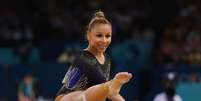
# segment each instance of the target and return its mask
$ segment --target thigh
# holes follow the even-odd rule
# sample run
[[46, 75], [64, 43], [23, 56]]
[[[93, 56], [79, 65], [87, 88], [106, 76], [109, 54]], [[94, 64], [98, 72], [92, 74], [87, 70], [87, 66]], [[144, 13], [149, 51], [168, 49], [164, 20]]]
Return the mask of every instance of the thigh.
[[60, 100], [61, 101], [84, 101], [83, 96], [85, 95], [81, 95], [84, 93], [80, 91], [76, 91], [74, 92], [73, 92], [63, 96]]
[[58, 95], [55, 99], [54, 101], [59, 101], [66, 95], [64, 94], [60, 94], [62, 95]]

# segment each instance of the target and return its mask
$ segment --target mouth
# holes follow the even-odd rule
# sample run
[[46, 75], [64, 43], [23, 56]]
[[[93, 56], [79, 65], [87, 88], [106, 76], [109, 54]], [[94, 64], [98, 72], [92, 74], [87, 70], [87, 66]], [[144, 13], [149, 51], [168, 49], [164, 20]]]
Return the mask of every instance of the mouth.
[[101, 50], [106, 50], [107, 46], [100, 45], [97, 47]]

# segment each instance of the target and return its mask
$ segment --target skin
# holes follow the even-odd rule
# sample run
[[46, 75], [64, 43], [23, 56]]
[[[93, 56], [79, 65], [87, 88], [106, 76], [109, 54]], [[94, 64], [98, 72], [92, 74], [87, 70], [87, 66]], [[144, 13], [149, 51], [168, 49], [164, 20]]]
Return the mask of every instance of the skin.
[[[105, 52], [108, 47], [111, 43], [112, 35], [112, 28], [110, 24], [95, 24], [91, 29], [91, 30], [87, 32], [87, 34], [88, 46], [86, 50], [90, 51], [97, 59], [100, 63], [100, 64], [104, 64], [105, 60], [104, 52]], [[125, 99], [119, 94], [115, 96], [113, 96], [107, 97], [113, 101], [125, 101]], [[125, 73], [120, 73], [120, 75], [129, 77], [127, 73], [123, 72]]]
[[[99, 100], [100, 101], [105, 101], [106, 97], [109, 98], [113, 97], [116, 99], [110, 99], [113, 101], [119, 101], [123, 100], [118, 98], [115, 96], [120, 96], [119, 93], [119, 92], [121, 88], [125, 83], [130, 82], [128, 81], [132, 78], [132, 74], [127, 72], [123, 72], [116, 74], [114, 78], [113, 80], [112, 78], [112, 80], [102, 84], [96, 85], [91, 87], [85, 91], [86, 97], [88, 100], [89, 101], [97, 101], [98, 98]], [[106, 86], [107, 87], [109, 88], [105, 90], [104, 90]], [[97, 95], [94, 94], [96, 93]], [[124, 99], [123, 101], [125, 101]], [[109, 86], [111, 87], [108, 87]]]
[[88, 46], [86, 50], [90, 51], [97, 59], [101, 64], [104, 64], [105, 60], [104, 53], [109, 45], [110, 45], [111, 41], [112, 34], [112, 30], [111, 25], [107, 24], [97, 24], [90, 30], [92, 31], [88, 31], [87, 34]]
[[[132, 74], [131, 74], [127, 72], [120, 72], [115, 75], [115, 79], [112, 79], [116, 82], [110, 81], [109, 81], [105, 83], [93, 86], [84, 91], [86, 97], [88, 101], [97, 101], [98, 98], [99, 100], [100, 101], [105, 101], [106, 98], [108, 98], [113, 101], [125, 101], [125, 100], [119, 93], [120, 90], [122, 85], [126, 83], [132, 78]], [[88, 47], [84, 50], [87, 50], [93, 54], [96, 57], [100, 64], [104, 64], [105, 62], [105, 58], [104, 53], [110, 44], [111, 42], [112, 33], [112, 29], [110, 24], [95, 24], [91, 29], [91, 30], [87, 32]], [[58, 97], [57, 98], [55, 101], [82, 101], [79, 96], [83, 95], [83, 92], [81, 91], [75, 91], [77, 92], [73, 92], [67, 95], [62, 95]], [[115, 94], [109, 94], [109, 92], [113, 92]], [[112, 90], [107, 87], [111, 86], [112, 88]], [[93, 94], [96, 93], [96, 95]], [[112, 82], [114, 83], [110, 83]], [[76, 96], [78, 97], [75, 97]]]
[[[105, 99], [111, 96], [117, 95], [119, 92], [121, 88], [125, 83], [130, 82], [128, 81], [132, 78], [132, 74], [127, 72], [121, 72], [117, 74], [116, 74], [114, 78], [114, 79], [111, 80], [104, 83], [93, 86], [84, 91], [79, 91], [73, 92], [67, 95], [66, 95], [60, 99], [56, 99], [55, 101], [98, 101], [96, 100], [101, 101], [105, 101]], [[84, 100], [82, 96], [85, 96], [86, 100]]]

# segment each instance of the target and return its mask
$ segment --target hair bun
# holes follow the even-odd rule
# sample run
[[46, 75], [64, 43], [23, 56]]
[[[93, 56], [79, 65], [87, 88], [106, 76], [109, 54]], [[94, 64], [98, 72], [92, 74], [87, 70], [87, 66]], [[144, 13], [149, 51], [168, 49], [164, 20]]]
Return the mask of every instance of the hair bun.
[[102, 11], [98, 11], [95, 13], [95, 17], [100, 18], [105, 18], [104, 13]]

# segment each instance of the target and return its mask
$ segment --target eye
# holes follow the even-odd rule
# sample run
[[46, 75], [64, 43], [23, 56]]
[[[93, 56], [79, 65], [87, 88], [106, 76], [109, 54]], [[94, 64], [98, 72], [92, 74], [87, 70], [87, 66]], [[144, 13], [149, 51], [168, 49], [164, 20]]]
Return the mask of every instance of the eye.
[[110, 38], [112, 36], [110, 35], [106, 35], [106, 38]]
[[102, 37], [102, 34], [100, 33], [95, 35], [97, 36], [95, 37]]

